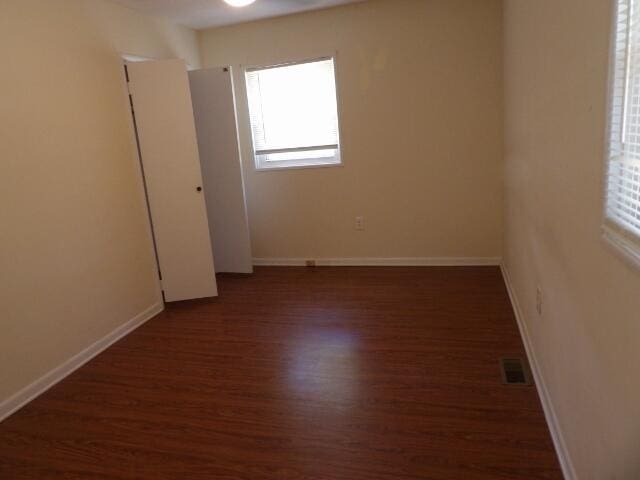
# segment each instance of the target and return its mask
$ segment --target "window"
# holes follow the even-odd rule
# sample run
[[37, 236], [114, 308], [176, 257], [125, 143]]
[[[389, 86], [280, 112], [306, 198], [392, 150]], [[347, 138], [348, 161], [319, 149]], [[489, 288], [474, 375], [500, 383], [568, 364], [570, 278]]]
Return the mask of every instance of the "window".
[[333, 58], [324, 58], [318, 60], [251, 69], [246, 70], [246, 80], [255, 162], [258, 169], [335, 165], [341, 163], [340, 156], [336, 87]]
[[609, 138], [606, 186], [605, 231], [606, 236], [636, 260], [640, 260], [640, 0], [617, 0], [617, 17], [614, 35], [609, 115]]

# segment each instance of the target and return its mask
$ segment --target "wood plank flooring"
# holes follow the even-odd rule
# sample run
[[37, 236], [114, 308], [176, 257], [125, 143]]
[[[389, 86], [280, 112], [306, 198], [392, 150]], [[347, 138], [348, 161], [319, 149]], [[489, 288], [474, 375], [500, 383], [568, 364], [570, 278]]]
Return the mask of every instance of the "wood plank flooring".
[[175, 304], [0, 424], [0, 479], [237, 480], [344, 480], [529, 480], [562, 478], [535, 388], [502, 386], [499, 365], [500, 357], [525, 355], [500, 271], [495, 267], [461, 268], [264, 268], [249, 276], [220, 275], [220, 299]]

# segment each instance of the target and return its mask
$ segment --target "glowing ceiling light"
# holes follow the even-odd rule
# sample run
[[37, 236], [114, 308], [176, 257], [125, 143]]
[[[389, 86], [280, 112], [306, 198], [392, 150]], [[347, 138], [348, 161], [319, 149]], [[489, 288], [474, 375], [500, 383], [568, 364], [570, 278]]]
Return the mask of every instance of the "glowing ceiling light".
[[257, 0], [224, 0], [226, 3], [234, 7], [242, 7], [247, 6], [255, 2]]

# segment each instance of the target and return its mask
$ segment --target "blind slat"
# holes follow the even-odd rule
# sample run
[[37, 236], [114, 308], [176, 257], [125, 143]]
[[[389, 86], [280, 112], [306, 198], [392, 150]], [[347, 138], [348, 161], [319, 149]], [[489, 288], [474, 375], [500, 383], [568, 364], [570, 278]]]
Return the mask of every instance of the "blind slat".
[[331, 145], [320, 145], [309, 147], [286, 148], [265, 150], [256, 150], [255, 153], [257, 155], [266, 155], [282, 153], [286, 153], [305, 152], [317, 150], [335, 150], [339, 147], [336, 143]]
[[331, 148], [336, 149], [339, 144], [336, 91], [335, 85], [334, 62], [331, 57], [318, 60], [246, 70], [246, 79], [250, 118], [255, 154], [285, 153], [289, 152]]
[[606, 184], [607, 208], [607, 217], [615, 222], [622, 228], [640, 239], [640, 9], [639, 0], [617, 0], [617, 20], [614, 43], [614, 56], [612, 60], [613, 78], [610, 94], [609, 129], [609, 165]]

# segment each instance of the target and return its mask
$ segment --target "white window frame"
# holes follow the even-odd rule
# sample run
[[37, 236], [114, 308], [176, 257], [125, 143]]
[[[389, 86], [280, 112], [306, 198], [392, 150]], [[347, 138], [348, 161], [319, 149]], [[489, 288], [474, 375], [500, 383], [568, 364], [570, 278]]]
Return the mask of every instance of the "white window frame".
[[[342, 151], [342, 136], [341, 105], [339, 90], [337, 53], [333, 52], [325, 55], [312, 56], [256, 65], [242, 66], [242, 83], [246, 100], [246, 116], [248, 123], [248, 134], [250, 139], [251, 153], [256, 171], [261, 172], [295, 169], [303, 169], [337, 167], [344, 166]], [[338, 141], [337, 145], [322, 145], [290, 149], [267, 150], [256, 152], [252, 125], [250, 119], [250, 112], [249, 97], [246, 78], [247, 72], [259, 70], [318, 62], [328, 60], [333, 61], [337, 114], [337, 131]], [[260, 154], [291, 152], [297, 151], [301, 152], [322, 149], [322, 147], [336, 148], [336, 154], [329, 160], [325, 158], [303, 158], [292, 160], [261, 162], [259, 158]]]
[[[611, 0], [611, 6], [613, 11], [610, 38], [609, 61], [609, 73], [607, 97], [607, 115], [605, 145], [605, 155], [603, 184], [602, 238], [609, 247], [613, 249], [614, 253], [633, 266], [640, 268], [640, 236], [626, 228], [615, 218], [609, 214], [609, 194], [610, 182], [609, 178], [612, 159], [611, 151], [614, 115], [613, 116], [616, 83], [617, 37], [619, 0]], [[636, 0], [639, 8], [640, 1]], [[624, 83], [628, 83], [628, 76]], [[623, 124], [626, 119], [622, 119]]]

